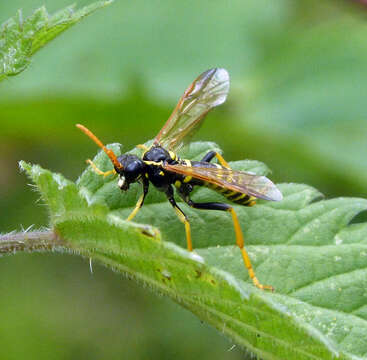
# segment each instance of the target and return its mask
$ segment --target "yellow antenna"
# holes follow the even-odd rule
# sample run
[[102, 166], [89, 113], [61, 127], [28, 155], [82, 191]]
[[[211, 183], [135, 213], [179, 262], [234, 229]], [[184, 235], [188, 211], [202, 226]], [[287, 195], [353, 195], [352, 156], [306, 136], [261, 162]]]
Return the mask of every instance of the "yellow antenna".
[[76, 124], [77, 129], [78, 128], [82, 131], [90, 138], [101, 148], [102, 148], [113, 164], [115, 168], [119, 170], [123, 170], [123, 166], [122, 165], [118, 160], [116, 156], [112, 150], [106, 148], [102, 142], [88, 129], [82, 125], [80, 124]]

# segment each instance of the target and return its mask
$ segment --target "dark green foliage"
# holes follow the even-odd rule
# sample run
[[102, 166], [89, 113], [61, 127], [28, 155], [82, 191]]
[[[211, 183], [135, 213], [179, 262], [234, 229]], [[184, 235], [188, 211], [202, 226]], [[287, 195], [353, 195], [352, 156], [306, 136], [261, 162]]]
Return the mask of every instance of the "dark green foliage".
[[[234, 245], [233, 225], [229, 216], [223, 213], [185, 209], [193, 226], [193, 241], [197, 251], [193, 254], [186, 251], [183, 227], [169, 204], [160, 193], [152, 189], [146, 204], [136, 217], [136, 223], [124, 221], [133, 208], [141, 189], [136, 184], [126, 195], [119, 190], [113, 177], [103, 178], [88, 168], [75, 184], [36, 165], [32, 166], [22, 162], [21, 166], [36, 184], [49, 207], [52, 227], [76, 252], [100, 261], [106, 265], [150, 286], [153, 290], [167, 295], [225, 333], [237, 342], [265, 359], [281, 358], [292, 359], [331, 359], [336, 355], [343, 359], [360, 358], [367, 351], [365, 343], [360, 341], [367, 330], [364, 308], [367, 304], [365, 295], [367, 263], [366, 224], [347, 225], [358, 213], [367, 209], [367, 200], [347, 198], [320, 200], [320, 193], [309, 186], [294, 184], [280, 184], [285, 199], [279, 203], [260, 201], [252, 208], [235, 206], [245, 232], [247, 247], [260, 280], [275, 287], [275, 293], [257, 290], [249, 281], [238, 250]], [[263, 174], [268, 172], [264, 165], [254, 160], [230, 163], [234, 168]], [[193, 143], [184, 155], [192, 159], [199, 158], [209, 149], [218, 148], [213, 143]], [[217, 199], [221, 196], [206, 189], [198, 189], [194, 197], [201, 201]], [[94, 160], [101, 169], [106, 170], [112, 167], [104, 153], [99, 153]], [[119, 154], [119, 145], [110, 145]]]

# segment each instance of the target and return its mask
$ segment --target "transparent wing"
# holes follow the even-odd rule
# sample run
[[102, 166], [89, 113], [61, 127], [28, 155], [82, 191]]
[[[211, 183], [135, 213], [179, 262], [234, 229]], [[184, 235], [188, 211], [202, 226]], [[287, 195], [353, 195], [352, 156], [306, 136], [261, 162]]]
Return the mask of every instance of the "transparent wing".
[[229, 89], [229, 74], [225, 69], [219, 68], [213, 68], [199, 75], [186, 90], [181, 98], [173, 112], [163, 127], [155, 138], [155, 144], [171, 150], [176, 151], [185, 143], [186, 143], [198, 128], [206, 114], [213, 108], [223, 103], [226, 99]]
[[237, 171], [230, 169], [223, 168], [191, 167], [178, 164], [174, 165], [165, 164], [163, 167], [168, 171], [188, 176], [217, 185], [217, 186], [228, 189], [266, 200], [279, 201], [283, 198], [281, 193], [275, 185], [266, 177], [244, 172]]

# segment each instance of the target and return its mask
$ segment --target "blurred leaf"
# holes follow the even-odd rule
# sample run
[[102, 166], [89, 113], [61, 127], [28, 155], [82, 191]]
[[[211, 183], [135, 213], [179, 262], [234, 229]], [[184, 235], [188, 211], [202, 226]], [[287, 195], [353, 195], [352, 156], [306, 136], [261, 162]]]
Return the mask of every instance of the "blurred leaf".
[[75, 11], [75, 5], [70, 6], [50, 16], [44, 6], [38, 9], [30, 16], [24, 20], [23, 15], [21, 10], [17, 11], [17, 15], [11, 18], [1, 25], [0, 32], [0, 81], [8, 76], [14, 76], [25, 70], [30, 63], [32, 57], [38, 50], [67, 29], [98, 9], [110, 4], [112, 0], [104, 0], [92, 4]]
[[[140, 192], [139, 186], [134, 186], [125, 194], [116, 187], [116, 179], [99, 177], [88, 167], [76, 184], [37, 166], [21, 162], [21, 166], [36, 184], [50, 209], [51, 221], [55, 231], [77, 252], [85, 256], [98, 259], [103, 263], [169, 296], [262, 358], [303, 359], [362, 359], [367, 350], [364, 335], [367, 330], [367, 300], [365, 291], [367, 264], [366, 224], [347, 225], [357, 214], [367, 209], [367, 201], [362, 199], [344, 198], [319, 201], [320, 193], [306, 185], [286, 184], [280, 186], [285, 199], [279, 203], [261, 201], [252, 208], [234, 206], [245, 229], [249, 252], [260, 280], [275, 286], [277, 292], [273, 293], [258, 290], [248, 281], [242, 281], [248, 277], [238, 250], [234, 245], [233, 225], [228, 215], [220, 212], [201, 212], [185, 208], [193, 226], [193, 240], [197, 254], [184, 251], [185, 238], [183, 227], [162, 194], [152, 188], [145, 205], [136, 218], [142, 225], [124, 220], [132, 209]], [[214, 143], [193, 143], [183, 155], [192, 159], [199, 158], [210, 149], [218, 149]], [[230, 164], [235, 168], [265, 174], [268, 169], [259, 162], [241, 161]], [[198, 189], [194, 196], [197, 201], [212, 201], [221, 197], [207, 189]], [[100, 152], [93, 161], [103, 170], [111, 169], [111, 165], [105, 154]], [[112, 144], [111, 148], [119, 155], [118, 144]]]
[[[154, 0], [149, 2], [142, 0], [135, 0], [134, 2], [118, 1], [114, 3], [113, 9], [95, 14], [99, 21], [82, 23], [84, 30], [76, 40], [72, 33], [65, 34], [62, 46], [54, 46], [53, 51], [44, 52], [30, 72], [24, 75], [21, 81], [14, 81], [2, 96], [13, 97], [15, 93], [27, 94], [31, 88], [33, 94], [44, 94], [45, 90], [50, 94], [66, 93], [78, 97], [82, 94], [90, 96], [115, 98], [130, 87], [132, 83], [139, 83], [155, 97], [177, 99], [185, 88], [197, 75], [211, 67], [224, 66], [238, 77], [257, 60], [257, 43], [253, 36], [261, 29], [275, 30], [288, 19], [288, 0], [280, 0], [270, 6], [267, 0], [232, 0], [231, 6], [219, 0], [199, 2], [194, 0], [178, 2]], [[12, 4], [5, 2], [0, 4], [0, 13], [12, 12]], [[47, 0], [50, 6], [55, 6], [61, 0]], [[39, 0], [27, 0], [31, 2]]]
[[[367, 169], [367, 159], [365, 155], [367, 148], [367, 137], [365, 95], [367, 91], [367, 44], [365, 40], [367, 33], [364, 21], [360, 21], [356, 15], [353, 19], [345, 14], [333, 20], [327, 20], [308, 26], [295, 24], [267, 39], [262, 39], [263, 56], [254, 67], [252, 76], [244, 78], [245, 93], [235, 93], [242, 130], [255, 135], [248, 147], [250, 148], [260, 142], [271, 146], [275, 153], [270, 152], [276, 161], [265, 155], [264, 160], [270, 162], [287, 173], [290, 178], [299, 181], [320, 181], [320, 175], [328, 182], [323, 189], [327, 192], [330, 187], [338, 187], [337, 194], [353, 192], [366, 195]], [[269, 149], [264, 147], [257, 153], [266, 153]]]
[[[98, 23], [83, 22], [85, 29], [78, 39], [65, 33], [63, 45], [43, 54], [34, 65], [32, 71], [1, 88], [1, 125], [5, 127], [7, 121], [14, 132], [30, 127], [36, 129], [38, 136], [44, 134], [37, 128], [50, 126], [51, 130], [65, 120], [62, 115], [69, 109], [66, 115], [73, 123], [92, 117], [103, 126], [107, 128], [106, 113], [119, 109], [115, 119], [125, 118], [123, 129], [139, 128], [133, 122], [145, 120], [144, 130], [151, 126], [151, 112], [119, 108], [126, 98], [126, 89], [152, 99], [161, 107], [163, 99], [171, 99], [171, 109], [186, 86], [202, 71], [212, 66], [223, 66], [229, 70], [233, 84], [226, 108], [237, 116], [226, 113], [221, 120], [221, 125], [213, 124], [212, 135], [203, 138], [217, 140], [231, 157], [247, 155], [271, 164], [276, 180], [311, 183], [328, 195], [342, 194], [366, 196], [367, 160], [363, 155], [367, 150], [366, 110], [364, 97], [367, 81], [366, 60], [367, 54], [365, 21], [358, 8], [344, 2], [317, 2], [281, 0], [269, 5], [269, 1], [233, 0], [230, 7], [224, 1], [200, 2], [191, 0], [185, 2], [155, 1], [149, 2], [138, 0], [130, 3], [117, 2], [112, 10], [95, 15], [102, 17]], [[13, 2], [3, 2], [0, 6], [1, 13], [10, 12]], [[23, 104], [31, 94], [40, 98], [28, 106]], [[30, 110], [36, 112], [31, 121], [23, 115], [24, 106], [27, 115]], [[49, 6], [57, 4], [57, 0], [48, 0]], [[42, 114], [46, 119], [37, 120]], [[85, 107], [85, 100], [91, 104]]]

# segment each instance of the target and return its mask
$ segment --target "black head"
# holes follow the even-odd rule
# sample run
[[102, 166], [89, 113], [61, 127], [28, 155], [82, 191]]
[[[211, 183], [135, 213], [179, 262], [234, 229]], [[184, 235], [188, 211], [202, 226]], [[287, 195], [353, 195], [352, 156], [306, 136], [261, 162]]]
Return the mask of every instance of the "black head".
[[138, 181], [141, 177], [145, 171], [145, 165], [143, 161], [135, 155], [125, 154], [118, 157], [118, 161], [119, 161], [123, 168], [121, 169], [115, 169], [119, 176], [118, 187], [119, 185], [120, 189], [125, 191], [129, 189], [130, 184]]

